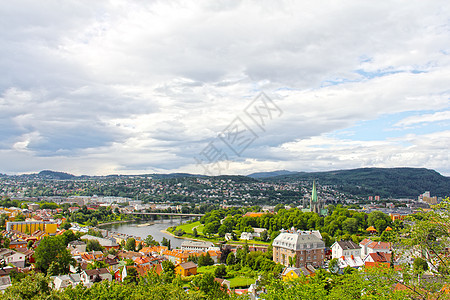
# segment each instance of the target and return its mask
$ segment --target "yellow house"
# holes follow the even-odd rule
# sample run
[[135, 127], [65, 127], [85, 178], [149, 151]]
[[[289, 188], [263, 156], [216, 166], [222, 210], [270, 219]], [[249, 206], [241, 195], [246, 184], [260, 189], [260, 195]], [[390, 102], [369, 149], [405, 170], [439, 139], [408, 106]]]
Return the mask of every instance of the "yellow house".
[[187, 276], [196, 275], [197, 273], [197, 265], [193, 262], [189, 261], [189, 262], [182, 263], [176, 266], [175, 269], [175, 274], [178, 275], [183, 276]]
[[298, 268], [292, 267], [286, 267], [281, 274], [282, 276], [283, 281], [287, 281], [296, 279], [302, 276], [310, 276], [315, 274], [315, 270], [312, 266], [308, 265], [303, 267]]

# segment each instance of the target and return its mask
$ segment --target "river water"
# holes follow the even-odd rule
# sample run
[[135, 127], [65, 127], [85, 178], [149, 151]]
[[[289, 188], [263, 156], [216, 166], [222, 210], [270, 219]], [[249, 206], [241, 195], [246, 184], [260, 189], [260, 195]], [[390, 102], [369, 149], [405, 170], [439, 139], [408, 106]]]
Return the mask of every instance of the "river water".
[[[189, 220], [187, 219], [182, 219], [177, 218], [172, 220], [167, 219], [151, 221], [150, 220], [138, 222], [128, 223], [122, 223], [102, 226], [101, 229], [105, 229], [112, 232], [122, 233], [124, 234], [136, 236], [145, 239], [148, 235], [152, 235], [156, 241], [161, 242], [164, 237], [171, 241], [171, 248], [181, 248], [181, 244], [183, 241], [183, 239], [177, 238], [165, 233], [161, 232], [161, 230], [164, 230], [171, 226], [176, 226]], [[152, 225], [146, 226], [137, 226], [148, 223], [152, 223]]]

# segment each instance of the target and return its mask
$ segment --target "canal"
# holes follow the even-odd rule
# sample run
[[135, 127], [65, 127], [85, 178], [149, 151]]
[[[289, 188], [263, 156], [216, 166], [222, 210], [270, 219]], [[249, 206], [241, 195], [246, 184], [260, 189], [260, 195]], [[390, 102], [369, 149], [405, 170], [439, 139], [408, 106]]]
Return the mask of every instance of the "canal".
[[[101, 229], [105, 229], [109, 231], [114, 232], [126, 234], [136, 236], [145, 239], [148, 235], [152, 235], [156, 241], [161, 242], [164, 237], [170, 240], [172, 248], [180, 248], [183, 241], [183, 239], [177, 238], [160, 231], [164, 230], [171, 226], [176, 226], [182, 223], [189, 221], [191, 219], [185, 218], [182, 219], [178, 218], [174, 218], [173, 220], [167, 219], [157, 220], [153, 221], [149, 220], [137, 222], [129, 223], [123, 223], [107, 225], [101, 227]], [[150, 223], [152, 225], [144, 226], [142, 225]]]

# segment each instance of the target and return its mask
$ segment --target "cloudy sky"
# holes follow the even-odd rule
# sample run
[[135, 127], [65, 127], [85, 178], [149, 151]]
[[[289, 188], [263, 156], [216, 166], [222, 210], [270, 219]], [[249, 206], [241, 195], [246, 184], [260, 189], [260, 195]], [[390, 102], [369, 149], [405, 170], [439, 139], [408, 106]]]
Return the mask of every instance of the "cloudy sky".
[[447, 1], [121, 1], [23, 1], [5, 1], [0, 8], [0, 173], [15, 174], [51, 169], [81, 175], [162, 173], [175, 172], [238, 174], [285, 169], [295, 171], [314, 171], [369, 167], [426, 167], [450, 176], [450, 7]]

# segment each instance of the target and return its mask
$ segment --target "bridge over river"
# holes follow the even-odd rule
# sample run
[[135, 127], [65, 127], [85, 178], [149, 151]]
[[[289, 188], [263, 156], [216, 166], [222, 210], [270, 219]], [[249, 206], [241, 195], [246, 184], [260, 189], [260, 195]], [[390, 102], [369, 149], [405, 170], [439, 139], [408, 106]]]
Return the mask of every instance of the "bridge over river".
[[146, 216], [153, 218], [157, 218], [157, 216], [167, 216], [171, 218], [171, 219], [175, 217], [200, 217], [204, 216], [204, 214], [200, 214], [184, 213], [173, 213], [155, 212], [135, 212], [131, 213], [126, 213], [127, 215]]

